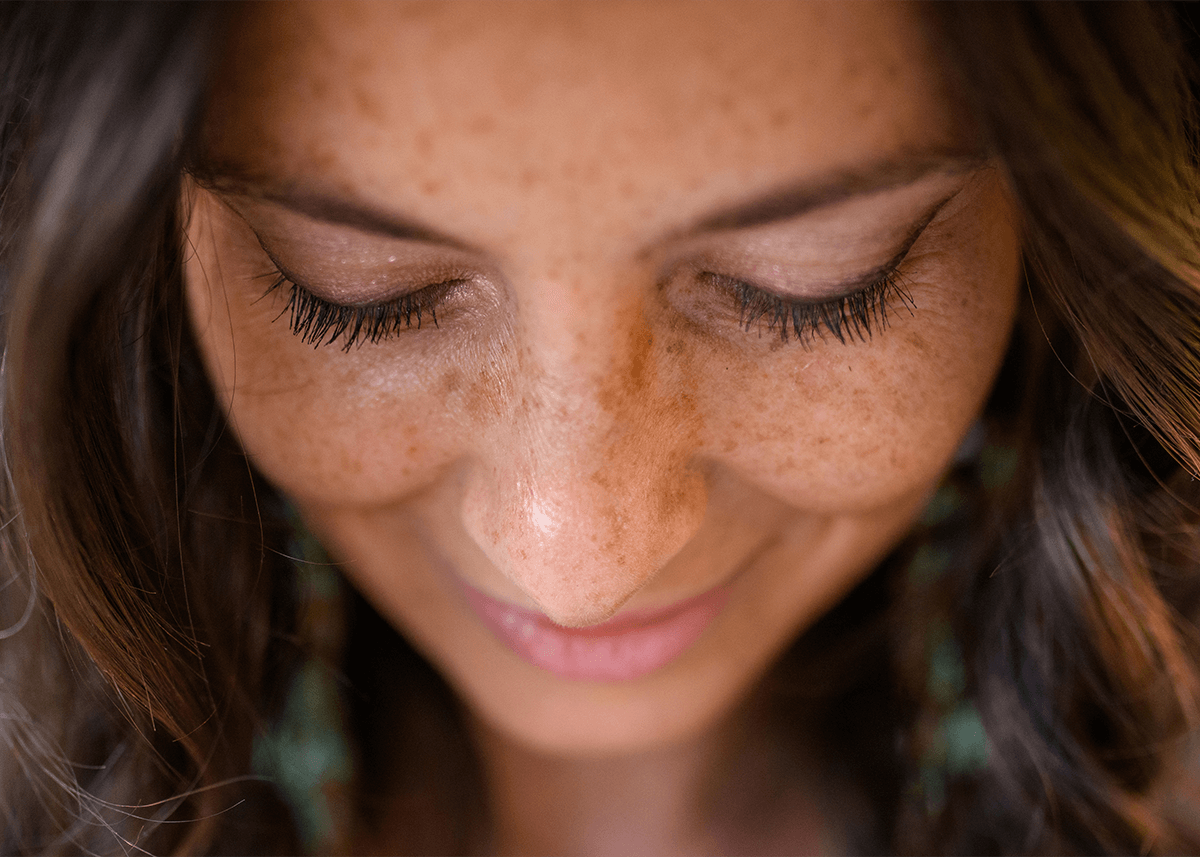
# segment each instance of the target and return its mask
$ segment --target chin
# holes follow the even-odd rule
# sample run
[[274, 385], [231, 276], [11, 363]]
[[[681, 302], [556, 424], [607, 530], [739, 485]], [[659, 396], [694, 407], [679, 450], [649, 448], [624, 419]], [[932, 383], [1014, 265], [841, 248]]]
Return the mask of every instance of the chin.
[[631, 755], [686, 744], [716, 730], [748, 694], [750, 681], [725, 681], [705, 670], [703, 664], [687, 664], [687, 653], [680, 661], [633, 682], [586, 682], [565, 680], [526, 664], [517, 665], [528, 674], [523, 681], [507, 681], [502, 688], [476, 681], [459, 682], [450, 670], [452, 685], [465, 704], [471, 721], [479, 727], [503, 737], [525, 749], [542, 755], [587, 757]]

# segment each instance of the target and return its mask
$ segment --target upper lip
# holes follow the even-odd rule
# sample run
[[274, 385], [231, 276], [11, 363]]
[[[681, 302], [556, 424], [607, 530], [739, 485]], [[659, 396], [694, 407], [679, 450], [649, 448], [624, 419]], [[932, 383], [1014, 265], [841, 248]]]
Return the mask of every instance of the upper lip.
[[553, 621], [538, 609], [518, 605], [507, 599], [493, 595], [468, 582], [459, 574], [451, 572], [450, 578], [462, 586], [483, 597], [498, 603], [529, 621], [564, 632], [586, 636], [609, 636], [643, 628], [668, 619], [692, 606], [695, 602], [706, 597], [726, 593], [740, 576], [764, 553], [777, 543], [777, 538], [768, 538], [759, 544], [746, 555], [727, 578], [700, 592], [659, 607], [619, 611], [617, 615], [598, 623], [581, 627], [565, 626]]
[[581, 636], [594, 637], [610, 636], [629, 632], [668, 620], [690, 608], [703, 599], [723, 596], [733, 581], [726, 581], [699, 593], [661, 607], [626, 612], [599, 623], [578, 628], [559, 625], [539, 611], [515, 605], [482, 592], [469, 584], [463, 584], [487, 598], [503, 603], [507, 608], [528, 621], [535, 622], [559, 631]]

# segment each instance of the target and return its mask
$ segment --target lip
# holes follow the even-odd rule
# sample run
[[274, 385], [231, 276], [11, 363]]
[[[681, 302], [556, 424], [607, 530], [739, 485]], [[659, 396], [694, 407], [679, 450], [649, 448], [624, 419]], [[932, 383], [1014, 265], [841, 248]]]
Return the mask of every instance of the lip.
[[721, 612], [728, 598], [729, 586], [724, 584], [664, 608], [632, 613], [585, 628], [566, 628], [555, 623], [542, 614], [496, 599], [460, 581], [466, 600], [493, 634], [527, 662], [565, 679], [600, 682], [632, 681], [662, 668], [690, 647]]

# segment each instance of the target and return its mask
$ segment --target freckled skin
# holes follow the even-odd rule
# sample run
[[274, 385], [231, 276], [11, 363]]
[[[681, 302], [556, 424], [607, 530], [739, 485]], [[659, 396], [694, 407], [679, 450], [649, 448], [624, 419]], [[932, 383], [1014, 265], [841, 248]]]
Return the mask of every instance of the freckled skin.
[[[915, 311], [893, 306], [889, 328], [845, 346], [828, 334], [786, 344], [762, 326], [743, 331], [712, 294], [662, 281], [655, 241], [748, 195], [901, 150], [962, 142], [913, 15], [905, 6], [790, 4], [553, 4], [331, 5], [250, 8], [221, 72], [206, 128], [214, 154], [419, 220], [480, 250], [479, 281], [439, 325], [348, 350], [310, 347], [289, 331], [280, 294], [262, 298], [268, 263], [247, 225], [212, 192], [190, 185], [188, 297], [207, 367], [237, 435], [256, 466], [294, 501], [369, 599], [439, 667], [477, 716], [521, 743], [563, 753], [639, 750], [700, 734], [731, 709], [788, 641], [836, 601], [903, 536], [979, 411], [1003, 355], [1015, 311], [1019, 252], [1015, 216], [998, 173], [984, 168], [948, 203], [904, 263]], [[455, 589], [454, 577], [569, 626], [586, 626], [624, 611], [656, 608], [730, 582], [729, 605], [695, 646], [662, 670], [625, 684], [565, 682], [518, 659], [483, 628]]]

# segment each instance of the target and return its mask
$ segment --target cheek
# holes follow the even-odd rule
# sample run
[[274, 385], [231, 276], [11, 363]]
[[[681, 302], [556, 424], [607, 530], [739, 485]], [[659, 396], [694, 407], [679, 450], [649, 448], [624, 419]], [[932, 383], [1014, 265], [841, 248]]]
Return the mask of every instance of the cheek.
[[791, 505], [815, 512], [865, 511], [929, 489], [942, 472], [983, 407], [1006, 350], [1015, 313], [1019, 279], [1019, 250], [1016, 235], [1003, 220], [962, 235], [977, 251], [952, 258], [925, 258], [923, 264], [939, 273], [937, 281], [912, 286], [917, 311], [892, 313], [890, 326], [867, 343], [845, 346], [828, 337], [806, 349], [793, 343], [774, 348], [756, 363], [727, 360], [710, 374], [735, 379], [719, 402], [710, 400], [707, 445], [712, 454], [764, 490]]
[[720, 424], [723, 436], [717, 441], [727, 461], [742, 474], [789, 504], [812, 511], [831, 512], [863, 510], [888, 504], [916, 490], [923, 490], [941, 471], [980, 408], [991, 374], [963, 374], [937, 349], [928, 363], [923, 360], [929, 353], [916, 336], [902, 336], [892, 331], [893, 342], [864, 354], [806, 361], [783, 381], [747, 386], [745, 410]]

